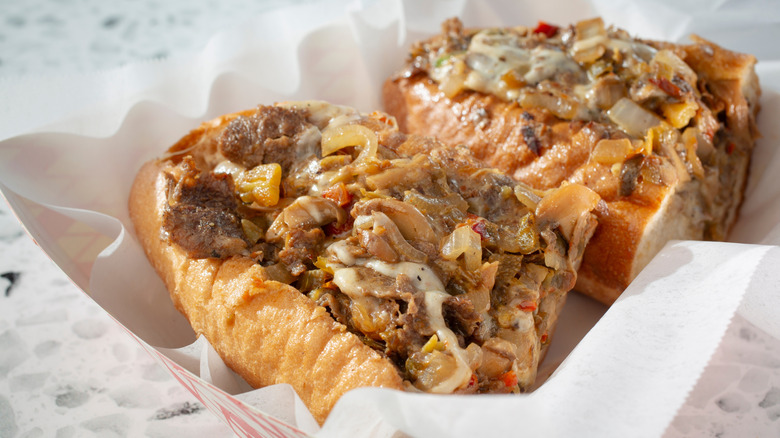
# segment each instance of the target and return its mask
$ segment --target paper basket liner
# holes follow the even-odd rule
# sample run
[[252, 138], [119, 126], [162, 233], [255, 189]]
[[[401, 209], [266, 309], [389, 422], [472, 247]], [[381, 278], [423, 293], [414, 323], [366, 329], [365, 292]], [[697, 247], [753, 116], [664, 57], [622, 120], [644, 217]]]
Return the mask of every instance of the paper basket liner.
[[[199, 400], [241, 436], [277, 437], [332, 436], [475, 436], [519, 433], [531, 435], [658, 436], [664, 431], [695, 384], [737, 310], [755, 324], [780, 338], [777, 314], [780, 252], [780, 190], [771, 177], [780, 173], [777, 144], [780, 139], [780, 66], [775, 58], [763, 59], [757, 68], [763, 89], [759, 141], [741, 218], [731, 236], [737, 243], [671, 242], [609, 310], [579, 295], [571, 295], [545, 363], [540, 367], [540, 387], [526, 395], [443, 396], [364, 388], [345, 394], [321, 429], [287, 384], [249, 391], [247, 384], [225, 366], [205, 339], [197, 339], [183, 316], [175, 308], [132, 233], [125, 204], [132, 180], [142, 163], [158, 155], [200, 122], [222, 114], [283, 100], [321, 99], [370, 111], [380, 108], [379, 89], [384, 78], [402, 65], [409, 43], [438, 31], [440, 21], [459, 14], [469, 26], [532, 25], [538, 20], [563, 24], [596, 15], [642, 36], [678, 40], [692, 29], [717, 42], [722, 34], [732, 49], [750, 52], [749, 44], [776, 34], [778, 17], [762, 16], [747, 36], [737, 31], [766, 6], [757, 2], [740, 2], [737, 14], [733, 2], [720, 2], [702, 15], [686, 1], [644, 2], [569, 1], [561, 3], [448, 1], [410, 1], [316, 4], [273, 11], [218, 35], [197, 55], [138, 65], [82, 77], [24, 81], [12, 86], [0, 83], [4, 95], [21, 103], [0, 118], [0, 189], [30, 235], [64, 271]], [[668, 20], [645, 20], [650, 13]], [[776, 53], [759, 46], [755, 53]]]

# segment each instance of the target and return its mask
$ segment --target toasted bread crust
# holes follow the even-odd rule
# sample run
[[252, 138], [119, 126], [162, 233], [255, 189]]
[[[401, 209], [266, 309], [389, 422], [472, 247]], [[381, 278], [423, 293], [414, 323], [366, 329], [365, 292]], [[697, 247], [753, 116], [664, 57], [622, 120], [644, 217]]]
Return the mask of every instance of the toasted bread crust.
[[[188, 258], [181, 249], [160, 238], [163, 205], [166, 201], [164, 173], [167, 164], [163, 161], [153, 161], [143, 165], [133, 185], [129, 201], [129, 209], [136, 233], [150, 260], [166, 285], [177, 308], [186, 315], [196, 333], [206, 336], [228, 366], [244, 377], [254, 388], [283, 382], [291, 384], [318, 422], [322, 423], [338, 399], [349, 390], [363, 385], [402, 389], [402, 379], [393, 364], [366, 345], [334, 320], [326, 311], [291, 286], [267, 279], [260, 266], [248, 258], [236, 256], [226, 260]], [[205, 126], [190, 135], [190, 141], [210, 130]]]

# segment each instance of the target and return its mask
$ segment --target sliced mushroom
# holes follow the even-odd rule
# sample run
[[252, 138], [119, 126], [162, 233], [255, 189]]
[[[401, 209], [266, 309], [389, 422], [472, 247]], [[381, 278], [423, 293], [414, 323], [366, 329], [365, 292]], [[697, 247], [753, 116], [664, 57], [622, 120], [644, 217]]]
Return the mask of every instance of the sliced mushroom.
[[361, 230], [361, 244], [366, 243], [371, 247], [363, 245], [367, 250], [382, 260], [387, 262], [408, 261], [420, 263], [427, 263], [427, 258], [426, 254], [415, 248], [406, 240], [394, 221], [393, 221], [385, 214], [380, 211], [373, 211], [371, 214], [372, 229], [369, 231], [365, 230]]
[[266, 233], [266, 240], [270, 242], [277, 241], [283, 237], [288, 230], [295, 229], [309, 229], [313, 227], [325, 225], [335, 221], [340, 225], [346, 221], [347, 216], [345, 211], [328, 199], [308, 196], [301, 196], [283, 210], [276, 218], [271, 225]]
[[353, 266], [336, 270], [333, 277], [333, 283], [338, 286], [342, 293], [354, 299], [362, 297], [370, 296], [382, 298], [399, 298], [400, 296], [396, 286], [396, 279], [392, 277], [384, 275], [368, 267], [358, 266]]
[[353, 215], [370, 215], [373, 211], [378, 211], [383, 213], [395, 223], [403, 237], [408, 240], [414, 240], [438, 243], [438, 239], [433, 229], [423, 214], [413, 206], [398, 200], [390, 198], [377, 198], [356, 204], [353, 210]]
[[324, 198], [307, 196], [303, 196], [298, 198], [295, 202], [283, 210], [285, 224], [291, 228], [309, 228], [315, 226], [321, 226], [335, 221], [340, 224], [346, 220], [346, 213], [334, 203], [328, 199]]

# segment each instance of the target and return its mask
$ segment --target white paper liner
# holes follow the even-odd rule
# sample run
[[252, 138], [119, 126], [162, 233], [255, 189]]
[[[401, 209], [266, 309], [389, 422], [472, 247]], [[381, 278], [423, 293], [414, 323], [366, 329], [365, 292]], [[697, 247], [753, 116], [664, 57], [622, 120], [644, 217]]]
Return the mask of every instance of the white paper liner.
[[[399, 431], [422, 436], [527, 435], [659, 436], [665, 430], [719, 343], [736, 309], [758, 326], [780, 338], [777, 311], [779, 281], [780, 235], [780, 189], [771, 176], [780, 171], [777, 119], [780, 115], [780, 56], [768, 38], [777, 34], [777, 18], [760, 2], [722, 2], [707, 6], [694, 2], [595, 1], [591, 2], [491, 2], [449, 1], [417, 2], [411, 1], [317, 4], [271, 12], [213, 38], [198, 56], [132, 66], [89, 76], [24, 80], [14, 84], [0, 83], [3, 97], [20, 105], [1, 109], [0, 138], [14, 137], [0, 143], [0, 189], [27, 229], [52, 259], [208, 407], [224, 418], [240, 435], [281, 436], [391, 436]], [[185, 319], [174, 309], [163, 286], [129, 232], [126, 201], [132, 179], [143, 162], [159, 154], [202, 120], [277, 100], [324, 99], [369, 111], [379, 108], [379, 88], [383, 80], [403, 63], [409, 42], [437, 32], [441, 20], [459, 14], [469, 26], [532, 25], [538, 20], [565, 24], [598, 14], [638, 35], [675, 41], [694, 30], [733, 49], [762, 55], [758, 70], [764, 92], [759, 126], [764, 137], [757, 146], [753, 172], [740, 220], [731, 236], [734, 241], [761, 245], [682, 242], [670, 243], [605, 315], [603, 307], [577, 295], [571, 297], [540, 375], [558, 370], [533, 393], [517, 396], [442, 396], [411, 394], [368, 388], [346, 394], [321, 430], [289, 386], [281, 385], [246, 392], [246, 384], [224, 365], [208, 343], [195, 337]]]

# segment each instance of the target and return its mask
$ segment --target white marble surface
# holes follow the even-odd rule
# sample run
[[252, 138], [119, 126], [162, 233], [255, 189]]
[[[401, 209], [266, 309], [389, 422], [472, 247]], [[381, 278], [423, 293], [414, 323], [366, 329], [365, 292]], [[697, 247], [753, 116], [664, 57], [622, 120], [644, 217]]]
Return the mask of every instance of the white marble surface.
[[[5, 203], [0, 201], [0, 437], [167, 436], [216, 437], [233, 435], [159, 366], [88, 297], [75, 287], [26, 235]], [[24, 75], [43, 75], [87, 72], [155, 58], [190, 53], [201, 48], [212, 33], [284, 2], [237, 0], [219, 2], [183, 1], [104, 2], [97, 0], [30, 0], [22, 2], [0, 1], [0, 81]], [[737, 316], [703, 376], [664, 436], [668, 437], [697, 436], [717, 437], [780, 436], [780, 342]]]
[[100, 308], [56, 267], [23, 231], [6, 203], [0, 203], [0, 351], [0, 437], [73, 437], [94, 436], [107, 437], [232, 436], [231, 432], [160, 366]]

